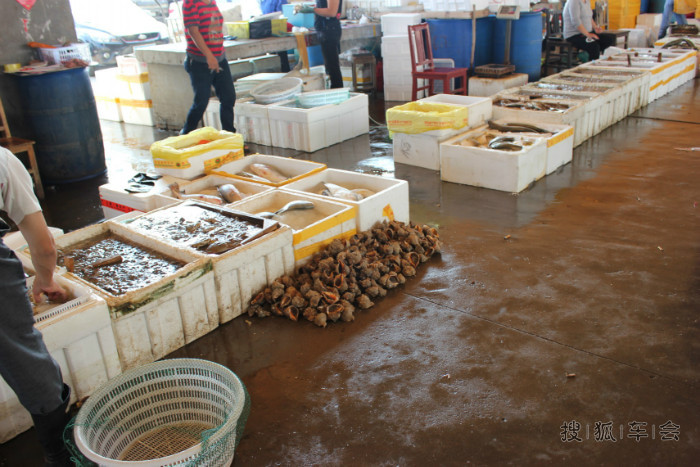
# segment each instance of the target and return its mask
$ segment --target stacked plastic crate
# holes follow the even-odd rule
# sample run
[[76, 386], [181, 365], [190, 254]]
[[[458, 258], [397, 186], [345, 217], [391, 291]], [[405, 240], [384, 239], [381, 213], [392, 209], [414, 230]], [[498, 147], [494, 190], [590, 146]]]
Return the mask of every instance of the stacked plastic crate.
[[408, 26], [421, 23], [422, 13], [393, 13], [381, 16], [382, 36], [383, 77], [384, 87], [384, 98], [388, 101], [413, 101], [411, 72], [412, 70], [410, 48], [408, 34]]

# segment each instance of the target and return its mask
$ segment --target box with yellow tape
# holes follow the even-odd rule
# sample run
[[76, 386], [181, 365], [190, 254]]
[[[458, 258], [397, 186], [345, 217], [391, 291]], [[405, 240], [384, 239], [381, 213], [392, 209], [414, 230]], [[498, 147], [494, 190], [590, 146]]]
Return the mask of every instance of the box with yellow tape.
[[151, 94], [149, 76], [148, 72], [135, 75], [125, 75], [117, 73], [116, 78], [116, 93], [117, 97], [124, 99], [143, 100], [147, 100], [151, 99]]
[[124, 99], [120, 98], [119, 103], [120, 112], [124, 122], [126, 123], [150, 126], [155, 126], [152, 101], [148, 100]]
[[388, 128], [391, 132], [410, 134], [426, 134], [436, 136], [442, 136], [467, 126], [469, 110], [464, 106], [449, 104], [415, 101], [391, 108], [386, 111], [386, 120]]
[[295, 268], [301, 266], [310, 260], [314, 254], [320, 251], [332, 241], [337, 238], [343, 239], [348, 238], [356, 233], [356, 207], [280, 188], [246, 198], [236, 204], [234, 209], [251, 214], [256, 214], [262, 212], [270, 212], [274, 213], [280, 210], [291, 202], [297, 202], [302, 205], [304, 209], [292, 209], [272, 218], [283, 224], [289, 226], [293, 232], [293, 244], [295, 264]]
[[186, 135], [170, 137], [152, 144], [150, 149], [156, 171], [165, 175], [169, 175], [185, 179], [192, 179], [207, 172], [213, 171], [225, 164], [244, 157], [243, 138], [240, 134], [217, 130], [210, 127], [205, 127], [193, 131]]

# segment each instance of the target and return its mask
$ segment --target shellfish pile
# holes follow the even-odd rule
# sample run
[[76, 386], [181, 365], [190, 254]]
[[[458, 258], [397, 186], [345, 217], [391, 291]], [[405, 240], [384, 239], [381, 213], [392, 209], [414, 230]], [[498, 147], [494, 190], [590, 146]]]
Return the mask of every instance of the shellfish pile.
[[395, 221], [384, 222], [367, 231], [358, 233], [347, 239], [335, 239], [323, 250], [315, 255], [310, 262], [299, 268], [295, 276], [285, 275], [275, 280], [251, 300], [248, 315], [263, 317], [273, 315], [284, 316], [293, 321], [298, 321], [300, 316], [323, 328], [330, 321], [353, 321], [356, 309], [367, 309], [374, 305], [373, 300], [385, 296], [388, 290], [395, 288], [416, 274], [417, 267], [442, 249], [437, 230], [427, 225], [407, 224]]

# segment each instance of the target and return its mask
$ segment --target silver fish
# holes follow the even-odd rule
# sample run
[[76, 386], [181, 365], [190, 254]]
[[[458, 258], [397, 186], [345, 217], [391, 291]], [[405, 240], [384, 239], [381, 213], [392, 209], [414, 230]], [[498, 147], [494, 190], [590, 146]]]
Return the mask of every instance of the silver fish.
[[186, 200], [197, 200], [206, 202], [217, 205], [221, 205], [224, 203], [221, 197], [203, 194], [193, 194], [189, 195], [180, 193], [179, 186], [178, 182], [174, 182], [167, 187], [170, 189], [172, 195], [177, 199]]
[[314, 209], [314, 203], [310, 201], [302, 200], [296, 200], [288, 203], [274, 213], [270, 212], [261, 212], [256, 214], [257, 216], [271, 219], [271, 218], [282, 215], [283, 213], [294, 210], [303, 210]]
[[258, 163], [252, 163], [248, 168], [256, 175], [264, 178], [268, 181], [276, 183], [283, 182], [289, 179], [283, 175], [278, 171], [272, 167], [266, 164]]
[[219, 193], [224, 200], [229, 203], [243, 199], [245, 197], [235, 185], [231, 184], [224, 184], [217, 187]]

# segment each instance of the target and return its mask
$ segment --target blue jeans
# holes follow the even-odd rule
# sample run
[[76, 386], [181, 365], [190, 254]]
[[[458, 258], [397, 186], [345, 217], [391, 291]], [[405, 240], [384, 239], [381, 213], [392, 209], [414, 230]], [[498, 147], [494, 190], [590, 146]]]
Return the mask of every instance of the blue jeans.
[[180, 134], [186, 134], [196, 129], [206, 110], [211, 94], [212, 85], [220, 102], [220, 118], [222, 129], [231, 132], [235, 132], [233, 112], [236, 97], [232, 78], [227, 60], [223, 58], [219, 63], [221, 71], [213, 72], [208, 67], [207, 63], [193, 60], [188, 57], [185, 61], [184, 66], [189, 75], [194, 95], [194, 100], [187, 116], [185, 125]]
[[60, 368], [50, 355], [43, 341], [41, 333], [34, 327], [33, 310], [28, 298], [23, 268], [18, 258], [0, 239], [0, 319], [0, 374], [17, 395], [20, 402], [31, 414], [42, 415], [50, 413], [64, 402], [62, 377]]
[[666, 0], [662, 16], [662, 20], [661, 25], [659, 30], [659, 34], [658, 38], [660, 39], [666, 35], [666, 31], [668, 27], [671, 15], [674, 19], [676, 23], [684, 25], [687, 24], [686, 16], [673, 12], [674, 4], [674, 0]]

